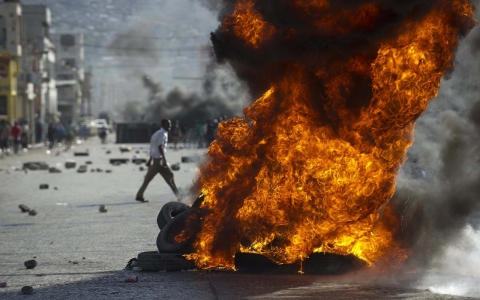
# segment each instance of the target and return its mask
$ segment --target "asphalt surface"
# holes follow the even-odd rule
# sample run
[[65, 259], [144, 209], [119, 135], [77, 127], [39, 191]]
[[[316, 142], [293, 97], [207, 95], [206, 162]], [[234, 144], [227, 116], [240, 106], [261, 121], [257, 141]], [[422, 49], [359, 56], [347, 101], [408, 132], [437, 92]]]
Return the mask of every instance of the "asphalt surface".
[[[73, 150], [65, 152], [60, 147], [47, 154], [44, 148], [19, 155], [12, 155], [0, 160], [0, 282], [6, 281], [8, 286], [0, 289], [0, 299], [98, 299], [467, 299], [447, 294], [459, 294], [458, 290], [447, 288], [451, 277], [444, 274], [427, 274], [428, 280], [423, 275], [394, 276], [386, 274], [373, 274], [369, 268], [350, 274], [339, 276], [244, 274], [239, 272], [186, 271], [182, 272], [136, 272], [124, 270], [128, 260], [137, 256], [141, 252], [156, 250], [156, 238], [159, 231], [155, 219], [163, 204], [177, 199], [159, 175], [152, 181], [145, 195], [150, 203], [139, 203], [134, 200], [136, 191], [141, 185], [145, 171], [140, 171], [139, 166], [132, 164], [113, 166], [107, 161], [111, 158], [130, 158], [134, 155], [146, 158], [148, 145], [133, 145], [134, 151], [127, 153], [121, 153], [117, 144], [102, 145], [95, 139], [76, 146]], [[193, 163], [181, 164], [181, 169], [175, 172], [175, 179], [178, 187], [188, 190], [196, 176], [197, 165]], [[43, 161], [62, 170], [60, 174], [52, 174], [47, 171], [31, 171], [15, 170], [28, 161]], [[182, 155], [203, 155], [204, 150], [185, 149], [177, 151], [169, 150], [167, 156], [170, 164], [180, 162]], [[74, 159], [79, 166], [91, 160], [87, 173], [77, 173], [75, 169], [65, 170], [64, 165], [67, 159]], [[25, 204], [39, 213], [35, 216], [20, 212], [19, 204]], [[29, 270], [25, 268], [23, 262], [33, 258], [39, 263], [36, 268]], [[28, 296], [19, 292], [23, 286], [33, 286], [34, 293]], [[74, 157], [72, 152], [87, 150], [91, 154], [87, 157]], [[139, 277], [139, 281], [132, 283], [123, 281], [127, 275]], [[476, 297], [477, 293], [471, 287], [468, 292], [460, 294]], [[108, 213], [99, 213], [99, 205], [107, 205]], [[471, 286], [479, 286], [476, 279], [468, 278]], [[49, 184], [49, 189], [40, 191], [39, 184]], [[96, 172], [97, 167], [104, 172]]]

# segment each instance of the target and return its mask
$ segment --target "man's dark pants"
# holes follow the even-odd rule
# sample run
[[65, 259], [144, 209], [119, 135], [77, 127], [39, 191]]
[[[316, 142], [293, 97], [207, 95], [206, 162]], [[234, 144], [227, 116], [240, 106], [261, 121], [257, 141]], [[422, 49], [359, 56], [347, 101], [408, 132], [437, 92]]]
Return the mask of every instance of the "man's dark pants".
[[162, 159], [153, 159], [153, 160], [144, 179], [143, 183], [137, 194], [137, 199], [144, 199], [144, 193], [147, 187], [150, 182], [156, 175], [158, 172], [163, 177], [174, 193], [176, 195], [178, 195], [178, 190], [175, 184], [174, 179], [174, 175], [172, 171], [169, 166], [163, 166], [161, 163]]

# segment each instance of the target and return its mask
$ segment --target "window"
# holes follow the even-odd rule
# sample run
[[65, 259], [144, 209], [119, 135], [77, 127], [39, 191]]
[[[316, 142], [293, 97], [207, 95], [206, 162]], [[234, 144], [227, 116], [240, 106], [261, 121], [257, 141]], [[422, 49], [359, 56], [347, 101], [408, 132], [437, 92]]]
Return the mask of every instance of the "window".
[[76, 68], [76, 60], [72, 58], [65, 58], [67, 59], [62, 59], [60, 63], [61, 67], [61, 69], [66, 70], [70, 70]]
[[7, 115], [7, 96], [0, 96], [0, 115]]
[[0, 47], [6, 47], [7, 43], [7, 36], [6, 21], [4, 17], [0, 16]]
[[59, 74], [58, 76], [57, 74], [57, 79], [60, 80], [71, 80], [75, 79], [73, 74]]
[[60, 41], [62, 46], [67, 47], [71, 47], [75, 46], [75, 36], [71, 35], [61, 35], [61, 41]]

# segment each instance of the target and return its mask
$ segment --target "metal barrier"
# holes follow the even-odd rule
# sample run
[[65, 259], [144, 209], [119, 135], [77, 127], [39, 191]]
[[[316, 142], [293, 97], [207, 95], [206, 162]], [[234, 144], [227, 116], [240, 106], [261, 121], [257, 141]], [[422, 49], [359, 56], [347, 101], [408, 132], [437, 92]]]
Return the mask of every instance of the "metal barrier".
[[118, 123], [116, 126], [116, 143], [124, 144], [135, 143], [149, 143], [151, 138], [152, 134], [161, 128], [161, 125], [156, 123]]

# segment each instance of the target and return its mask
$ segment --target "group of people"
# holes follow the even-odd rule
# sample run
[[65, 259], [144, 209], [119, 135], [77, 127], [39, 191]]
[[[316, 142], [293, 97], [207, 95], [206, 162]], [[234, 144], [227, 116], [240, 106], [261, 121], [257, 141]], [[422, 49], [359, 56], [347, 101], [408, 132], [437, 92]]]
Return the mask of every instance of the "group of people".
[[0, 147], [2, 154], [8, 154], [8, 150], [12, 145], [15, 154], [18, 154], [20, 147], [27, 148], [27, 137], [28, 125], [24, 124], [21, 126], [19, 122], [15, 121], [13, 127], [5, 120], [0, 120]]
[[47, 137], [49, 144], [49, 149], [53, 148], [56, 142], [60, 144], [65, 141], [66, 151], [71, 147], [75, 134], [75, 129], [73, 125], [69, 123], [66, 127], [61, 123], [59, 123], [55, 125], [53, 124], [49, 124], [47, 130]]
[[177, 120], [170, 131], [170, 135], [174, 146], [174, 150], [178, 150], [178, 144], [182, 142], [184, 143], [185, 148], [197, 148], [199, 149], [208, 147], [211, 143], [215, 140], [219, 124], [227, 120], [227, 116], [222, 116], [217, 119], [209, 119], [202, 123], [197, 119], [193, 127], [191, 128], [182, 128]]

